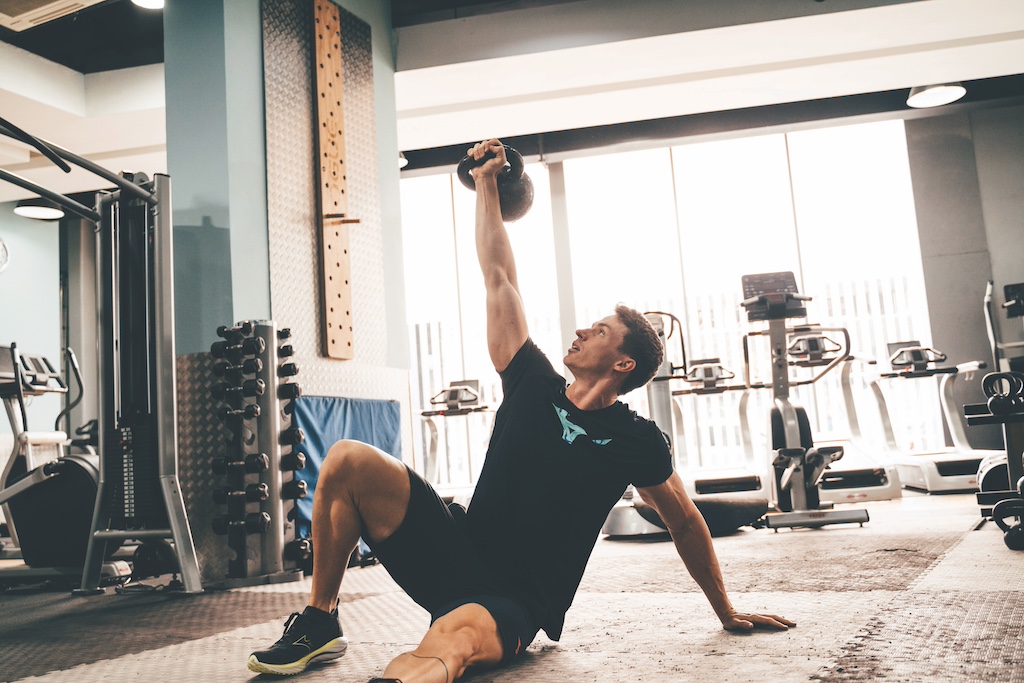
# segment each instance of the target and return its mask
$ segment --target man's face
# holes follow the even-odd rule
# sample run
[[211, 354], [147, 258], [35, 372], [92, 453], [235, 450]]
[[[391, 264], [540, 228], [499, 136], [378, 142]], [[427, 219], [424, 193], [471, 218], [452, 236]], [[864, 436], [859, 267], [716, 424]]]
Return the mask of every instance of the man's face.
[[628, 330], [615, 314], [594, 323], [590, 328], [583, 328], [576, 330], [576, 338], [562, 362], [575, 374], [579, 375], [581, 371], [587, 371], [603, 373], [620, 361], [627, 358], [619, 349]]

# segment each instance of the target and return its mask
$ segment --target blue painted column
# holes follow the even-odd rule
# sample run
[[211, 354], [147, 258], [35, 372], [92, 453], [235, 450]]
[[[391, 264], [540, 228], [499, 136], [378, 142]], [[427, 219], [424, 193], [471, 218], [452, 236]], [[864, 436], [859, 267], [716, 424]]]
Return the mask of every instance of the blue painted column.
[[216, 338], [216, 326], [244, 319], [270, 318], [269, 250], [267, 229], [261, 4], [250, 0], [173, 0], [164, 9], [164, 39], [168, 170], [171, 175], [175, 233], [175, 313], [177, 353], [184, 354], [206, 351]]

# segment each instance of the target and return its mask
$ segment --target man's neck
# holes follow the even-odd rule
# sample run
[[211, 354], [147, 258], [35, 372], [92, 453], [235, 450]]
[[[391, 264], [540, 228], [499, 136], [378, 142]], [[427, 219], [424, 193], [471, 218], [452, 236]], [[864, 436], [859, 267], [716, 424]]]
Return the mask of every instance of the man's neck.
[[566, 396], [578, 409], [587, 411], [605, 408], [614, 404], [618, 397], [617, 391], [608, 380], [601, 380], [593, 382], [578, 378], [566, 388]]

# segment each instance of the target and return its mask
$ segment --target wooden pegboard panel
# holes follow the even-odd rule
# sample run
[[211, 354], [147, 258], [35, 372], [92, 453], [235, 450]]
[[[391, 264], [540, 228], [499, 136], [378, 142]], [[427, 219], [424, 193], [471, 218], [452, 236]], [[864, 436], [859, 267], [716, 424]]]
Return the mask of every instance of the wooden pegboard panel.
[[315, 0], [314, 23], [315, 35], [317, 126], [321, 239], [320, 249], [323, 302], [322, 320], [325, 355], [331, 358], [350, 359], [354, 358], [352, 319], [351, 271], [349, 249], [349, 226], [360, 221], [348, 215], [343, 104], [343, 87], [344, 81], [339, 8], [327, 0]]

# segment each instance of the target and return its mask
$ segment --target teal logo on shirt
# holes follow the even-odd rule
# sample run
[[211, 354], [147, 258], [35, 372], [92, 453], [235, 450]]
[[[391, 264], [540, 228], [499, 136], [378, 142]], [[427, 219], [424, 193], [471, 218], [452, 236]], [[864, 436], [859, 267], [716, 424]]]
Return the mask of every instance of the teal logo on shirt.
[[[568, 419], [568, 412], [564, 409], [552, 404], [561, 423], [563, 430], [562, 439], [572, 445], [579, 436], [589, 436], [583, 428], [575, 424]], [[611, 439], [590, 439], [592, 443], [602, 446], [610, 443]]]

